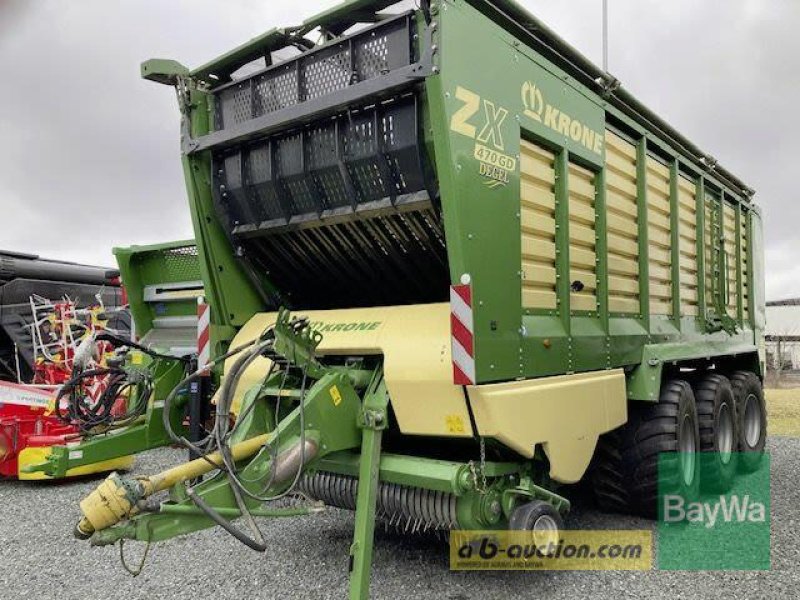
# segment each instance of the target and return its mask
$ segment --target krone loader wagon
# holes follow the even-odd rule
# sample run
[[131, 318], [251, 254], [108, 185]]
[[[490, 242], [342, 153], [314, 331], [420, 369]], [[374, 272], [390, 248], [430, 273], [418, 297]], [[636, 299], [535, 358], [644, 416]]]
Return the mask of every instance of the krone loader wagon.
[[[325, 504], [357, 511], [350, 561], [352, 597], [367, 595], [374, 523], [382, 520], [405, 530], [517, 529], [556, 534], [570, 505], [560, 488], [588, 477], [602, 507], [652, 516], [656, 512], [658, 453], [674, 452], [676, 492], [727, 488], [739, 471], [756, 469], [765, 447], [766, 419], [762, 390], [764, 305], [761, 215], [747, 186], [627, 93], [613, 76], [601, 71], [513, 1], [422, 0], [413, 11], [395, 11], [388, 0], [351, 0], [294, 27], [274, 29], [194, 70], [161, 58], [142, 64], [144, 78], [175, 87], [182, 118], [181, 151], [204, 284], [211, 313], [212, 370], [218, 381], [217, 418], [206, 439], [192, 445], [207, 457], [143, 480], [112, 477], [83, 502], [77, 533], [100, 545], [128, 538], [155, 542], [217, 524], [257, 551], [274, 543], [251, 517], [305, 514], [319, 507], [269, 502], [299, 492]], [[145, 498], [168, 488], [169, 498], [158, 503]], [[218, 467], [199, 484], [195, 478]]]

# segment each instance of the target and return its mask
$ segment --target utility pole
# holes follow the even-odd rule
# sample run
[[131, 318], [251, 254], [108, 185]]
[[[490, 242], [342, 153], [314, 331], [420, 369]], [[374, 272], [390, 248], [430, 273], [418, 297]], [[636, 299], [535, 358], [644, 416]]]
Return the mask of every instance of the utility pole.
[[607, 73], [609, 69], [608, 60], [608, 0], [602, 0], [602, 35], [603, 57], [603, 71]]

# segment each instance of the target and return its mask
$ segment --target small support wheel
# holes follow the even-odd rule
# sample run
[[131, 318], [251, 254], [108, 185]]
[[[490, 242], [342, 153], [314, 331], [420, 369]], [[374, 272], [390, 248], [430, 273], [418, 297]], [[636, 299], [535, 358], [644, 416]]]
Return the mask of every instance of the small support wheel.
[[549, 556], [555, 552], [561, 538], [561, 532], [564, 527], [563, 520], [559, 512], [549, 503], [539, 500], [534, 500], [518, 506], [512, 511], [509, 521], [509, 529], [516, 531], [529, 531], [531, 535], [531, 540], [542, 554]]
[[87, 540], [91, 538], [94, 532], [85, 532], [80, 526], [83, 521], [84, 520], [80, 520], [75, 526], [73, 530], [73, 534], [76, 539], [81, 540]]

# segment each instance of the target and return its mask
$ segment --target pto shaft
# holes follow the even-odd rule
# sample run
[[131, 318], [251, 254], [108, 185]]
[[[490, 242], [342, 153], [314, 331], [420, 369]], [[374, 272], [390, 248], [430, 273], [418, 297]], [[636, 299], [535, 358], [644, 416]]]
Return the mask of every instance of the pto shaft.
[[[112, 474], [79, 504], [83, 515], [75, 530], [76, 537], [88, 538], [95, 532], [109, 527], [127, 518], [138, 511], [136, 503], [160, 491], [165, 490], [179, 483], [198, 478], [211, 471], [222, 466], [222, 457], [218, 451], [209, 455], [175, 467], [150, 477], [123, 480], [116, 473]], [[268, 442], [273, 434], [263, 434], [231, 446], [233, 461], [238, 461], [253, 456]]]

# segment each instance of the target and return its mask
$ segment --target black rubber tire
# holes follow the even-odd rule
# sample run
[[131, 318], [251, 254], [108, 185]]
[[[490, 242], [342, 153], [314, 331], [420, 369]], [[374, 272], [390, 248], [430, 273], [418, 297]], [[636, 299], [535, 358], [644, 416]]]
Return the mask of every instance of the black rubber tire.
[[[508, 526], [509, 530], [518, 531], [531, 531], [533, 535], [534, 524], [542, 517], [550, 517], [553, 521], [556, 527], [558, 539], [554, 542], [555, 546], [561, 538], [561, 533], [564, 529], [564, 525], [563, 520], [559, 512], [550, 504], [541, 500], [532, 500], [532, 501], [516, 506], [511, 513]], [[540, 548], [540, 540], [533, 539], [534, 543]]]
[[[760, 379], [755, 373], [748, 371], [735, 371], [730, 378], [736, 405], [739, 426], [738, 447], [739, 454], [738, 471], [745, 473], [751, 473], [757, 471], [760, 465], [765, 451], [768, 424], [766, 407], [763, 388]], [[747, 400], [751, 395], [755, 396], [761, 421], [759, 436], [755, 444], [747, 441], [747, 427], [746, 416]]]
[[[663, 453], [677, 453], [683, 448], [681, 435], [691, 435], [686, 442], [693, 442], [695, 449], [699, 448], [699, 427], [694, 395], [690, 384], [683, 380], [671, 380], [663, 383], [658, 403], [635, 403], [630, 405], [628, 422], [622, 427], [601, 437], [591, 468], [591, 478], [597, 501], [603, 510], [656, 518], [659, 490], [659, 455]], [[695, 460], [696, 454], [685, 459], [692, 461], [691, 473], [685, 478], [681, 469], [676, 468], [674, 474], [665, 481], [668, 490], [686, 497], [696, 497], [699, 489], [699, 466]], [[665, 460], [683, 461], [683, 457], [677, 454], [668, 456]]]
[[[725, 493], [730, 490], [734, 482], [737, 471], [737, 459], [738, 421], [732, 386], [728, 378], [718, 373], [711, 372], [699, 377], [695, 382], [694, 388], [700, 432], [701, 474], [701, 487], [704, 491]], [[725, 453], [724, 442], [726, 434], [731, 436], [729, 450]]]

